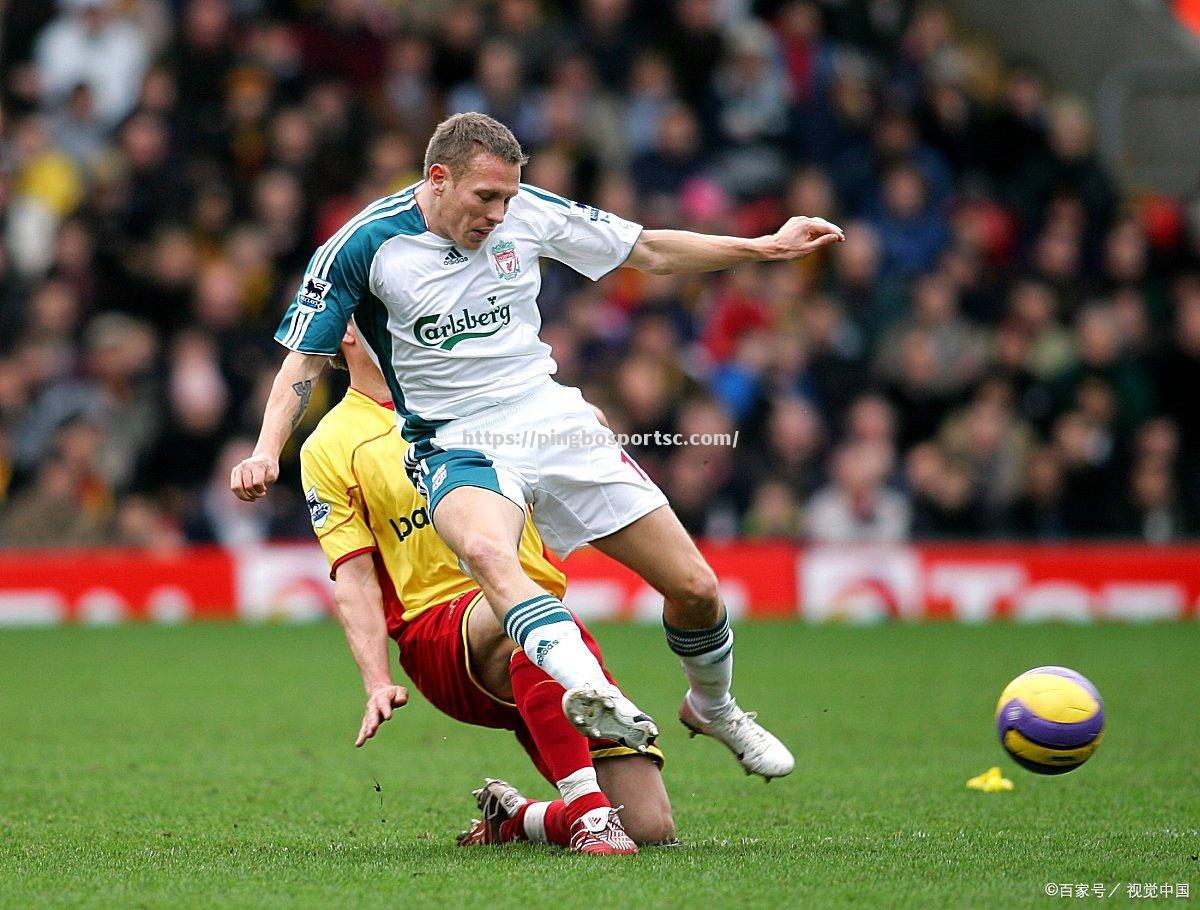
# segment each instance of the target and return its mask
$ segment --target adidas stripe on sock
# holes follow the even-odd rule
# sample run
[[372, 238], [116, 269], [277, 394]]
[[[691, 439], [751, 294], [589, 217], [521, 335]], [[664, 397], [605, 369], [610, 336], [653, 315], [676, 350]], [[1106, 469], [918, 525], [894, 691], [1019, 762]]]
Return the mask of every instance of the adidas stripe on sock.
[[567, 689], [588, 683], [605, 683], [606, 679], [596, 658], [585, 645], [572, 615], [557, 598], [549, 594], [543, 594], [517, 604], [504, 617], [504, 630], [524, 651], [531, 661], [542, 669]]

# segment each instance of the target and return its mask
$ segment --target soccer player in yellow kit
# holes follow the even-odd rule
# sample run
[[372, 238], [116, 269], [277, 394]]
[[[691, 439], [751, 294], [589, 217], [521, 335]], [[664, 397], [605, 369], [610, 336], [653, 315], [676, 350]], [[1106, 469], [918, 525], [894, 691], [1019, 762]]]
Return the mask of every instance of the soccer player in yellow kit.
[[[670, 807], [660, 773], [661, 753], [653, 746], [646, 756], [611, 741], [585, 739], [565, 718], [560, 707], [564, 690], [508, 638], [480, 591], [430, 525], [424, 501], [398, 468], [408, 445], [397, 428], [388, 385], [351, 327], [344, 336], [339, 357], [351, 373], [351, 389], [321, 421], [301, 449], [302, 483], [314, 530], [330, 563], [338, 613], [367, 691], [367, 705], [356, 743], [361, 747], [407, 698], [407, 691], [393, 683], [387, 645], [388, 636], [398, 642], [401, 665], [416, 686], [437, 709], [465, 723], [513, 730], [540, 772], [560, 790], [560, 800], [530, 801], [505, 782], [491, 779], [475, 795], [484, 816], [458, 839], [465, 845], [521, 840], [552, 842], [586, 853], [636, 853], [636, 843], [666, 843], [675, 837]], [[527, 519], [519, 545], [521, 563], [532, 579], [559, 599], [565, 591], [566, 577], [549, 559], [532, 521]], [[586, 644], [602, 665], [600, 649], [584, 628]], [[612, 804], [625, 804], [620, 819]]]

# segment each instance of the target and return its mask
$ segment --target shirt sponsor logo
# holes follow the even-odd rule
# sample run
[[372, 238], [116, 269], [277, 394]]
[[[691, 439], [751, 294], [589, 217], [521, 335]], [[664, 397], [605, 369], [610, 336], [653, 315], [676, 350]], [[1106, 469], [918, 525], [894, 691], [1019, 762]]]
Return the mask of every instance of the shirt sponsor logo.
[[515, 249], [515, 245], [510, 241], [500, 241], [492, 245], [490, 249], [498, 276], [502, 280], [513, 280], [521, 274], [521, 265]]
[[315, 485], [305, 491], [306, 502], [314, 528], [320, 529], [325, 525], [331, 510], [330, 505], [320, 500]]
[[416, 341], [423, 346], [445, 350], [451, 350], [464, 340], [488, 337], [495, 334], [511, 323], [510, 305], [495, 305], [497, 296], [488, 296], [487, 301], [491, 308], [477, 313], [464, 307], [461, 311], [448, 313], [443, 315], [422, 317], [414, 323], [413, 330]]
[[331, 282], [306, 274], [297, 301], [299, 306], [318, 312], [322, 311], [326, 308], [325, 299], [331, 287]]
[[396, 518], [389, 518], [388, 521], [399, 542], [403, 542], [415, 531], [427, 527], [429, 523], [427, 510], [423, 507], [419, 507], [408, 516], [400, 516]]

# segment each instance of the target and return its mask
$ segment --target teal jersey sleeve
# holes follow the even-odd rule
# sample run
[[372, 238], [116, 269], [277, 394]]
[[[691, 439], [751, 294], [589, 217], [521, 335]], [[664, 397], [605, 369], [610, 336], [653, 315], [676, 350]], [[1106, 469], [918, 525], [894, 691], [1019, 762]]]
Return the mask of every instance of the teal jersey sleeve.
[[414, 198], [414, 186], [373, 203], [349, 221], [316, 251], [309, 264], [301, 284], [274, 337], [287, 349], [308, 354], [334, 355], [338, 353], [345, 329], [356, 308], [370, 293], [370, 273], [375, 254], [383, 243], [396, 234], [415, 235], [425, 230], [424, 222]]
[[369, 289], [369, 275], [374, 249], [359, 240], [353, 232], [340, 243], [335, 243], [337, 235], [315, 253], [274, 337], [286, 348], [302, 353], [332, 355], [338, 353], [346, 327], [357, 306]]

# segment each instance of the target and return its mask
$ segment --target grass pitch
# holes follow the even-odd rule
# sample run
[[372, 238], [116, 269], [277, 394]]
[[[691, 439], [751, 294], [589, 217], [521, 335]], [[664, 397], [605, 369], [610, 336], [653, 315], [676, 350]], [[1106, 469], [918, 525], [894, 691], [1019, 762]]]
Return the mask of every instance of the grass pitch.
[[[1200, 626], [883, 626], [859, 628], [764, 624], [738, 628], [737, 692], [798, 754], [796, 773], [770, 785], [745, 777], [718, 743], [688, 738], [672, 718], [684, 687], [659, 630], [643, 626], [597, 626], [611, 668], [644, 708], [658, 716], [668, 757], [666, 777], [683, 846], [600, 863], [545, 847], [457, 849], [452, 837], [473, 814], [469, 792], [485, 775], [506, 777], [534, 795], [550, 793], [507, 733], [463, 727], [437, 714], [417, 696], [362, 751], [351, 748], [363, 709], [356, 672], [336, 626], [65, 628], [0, 632], [0, 907], [52, 906], [587, 907], [614, 905], [733, 907], [859, 906], [1054, 907], [1046, 883], [1103, 884], [1123, 897], [1129, 882], [1200, 886], [1200, 711]], [[1003, 684], [1023, 670], [1048, 662], [1072, 666], [1089, 676], [1102, 692], [1109, 721], [1105, 742], [1090, 764], [1066, 776], [1040, 779], [1004, 757], [993, 733], [992, 710]], [[1013, 793], [985, 794], [965, 789], [965, 779], [997, 764], [1017, 783]]]

